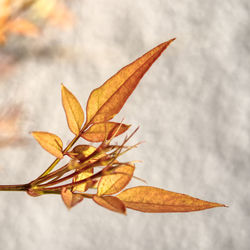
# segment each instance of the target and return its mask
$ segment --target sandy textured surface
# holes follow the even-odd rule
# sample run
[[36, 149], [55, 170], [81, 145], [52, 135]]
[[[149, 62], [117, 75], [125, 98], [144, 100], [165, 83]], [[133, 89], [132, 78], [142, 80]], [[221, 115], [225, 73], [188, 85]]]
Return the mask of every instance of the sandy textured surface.
[[[130, 210], [127, 216], [116, 214], [102, 208], [90, 201], [85, 201], [69, 212], [64, 206], [59, 196], [48, 196], [33, 198], [23, 193], [0, 193], [0, 250], [82, 249], [139, 250], [146, 249], [191, 250], [248, 250], [250, 243], [250, 182], [250, 69], [250, 31], [250, 0], [207, 1], [191, 0], [178, 1], [142, 0], [90, 0], [80, 1], [73, 0], [72, 7], [76, 20], [74, 27], [67, 31], [47, 29], [45, 42], [30, 41], [28, 48], [21, 51], [18, 66], [11, 75], [0, 80], [0, 103], [2, 108], [5, 103], [21, 103], [25, 116], [22, 122], [22, 133], [29, 138], [28, 133], [33, 130], [43, 130], [58, 134], [66, 144], [73, 137], [68, 130], [60, 98], [60, 83], [63, 82], [78, 98], [84, 106], [90, 92], [124, 66], [158, 44], [176, 36], [176, 40], [152, 67], [128, 101], [117, 120], [124, 117], [126, 122], [141, 128], [132, 141], [147, 141], [137, 149], [128, 153], [126, 157], [131, 160], [142, 160], [135, 172], [137, 176], [147, 180], [148, 184], [174, 191], [188, 194], [203, 199], [227, 204], [230, 208], [219, 208], [201, 212], [178, 214], [145, 214]], [[24, 147], [8, 147], [0, 150], [0, 184], [24, 183], [36, 178], [54, 158], [41, 149], [35, 141], [31, 139]], [[141, 185], [135, 179], [133, 185]], [[49, 47], [43, 51], [40, 47]]]

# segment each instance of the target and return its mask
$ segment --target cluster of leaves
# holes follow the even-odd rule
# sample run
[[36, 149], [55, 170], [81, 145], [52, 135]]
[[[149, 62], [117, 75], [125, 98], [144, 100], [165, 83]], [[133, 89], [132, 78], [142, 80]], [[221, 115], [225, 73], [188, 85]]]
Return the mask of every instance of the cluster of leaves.
[[6, 41], [9, 34], [14, 34], [32, 37], [38, 37], [41, 31], [41, 25], [45, 23], [50, 23], [55, 25], [64, 26], [69, 25], [72, 21], [72, 15], [66, 6], [59, 0], [0, 0], [0, 44], [4, 44]]
[[[126, 144], [136, 131], [132, 132], [130, 136], [126, 136], [121, 144], [112, 144], [113, 139], [127, 131], [130, 126], [123, 123], [118, 123], [111, 120], [121, 109], [138, 84], [142, 77], [155, 61], [174, 39], [172, 39], [157, 46], [130, 64], [123, 68], [98, 88], [93, 90], [88, 99], [86, 110], [86, 119], [83, 110], [79, 102], [73, 94], [63, 85], [61, 89], [63, 107], [65, 111], [69, 129], [75, 136], [73, 140], [63, 149], [63, 144], [61, 139], [57, 135], [46, 132], [35, 131], [32, 134], [42, 147], [57, 158], [49, 167], [46, 171], [33, 181], [25, 185], [0, 187], [0, 190], [18, 190], [27, 191], [30, 196], [37, 196], [45, 194], [60, 194], [66, 206], [70, 208], [81, 202], [85, 198], [89, 198], [101, 206], [119, 213], [125, 214], [127, 208], [145, 212], [186, 212], [206, 209], [225, 205], [216, 203], [205, 201], [183, 194], [167, 191], [159, 188], [148, 186], [139, 186], [130, 188], [123, 190], [134, 176], [135, 162], [122, 162], [118, 160], [118, 157], [138, 145], [128, 146]], [[80, 144], [74, 147], [73, 146], [81, 137], [89, 142], [99, 143], [97, 147], [86, 144]], [[69, 157], [69, 162], [63, 166], [55, 170], [54, 169], [60, 160], [66, 156]], [[94, 193], [86, 193], [90, 189], [95, 189]]]

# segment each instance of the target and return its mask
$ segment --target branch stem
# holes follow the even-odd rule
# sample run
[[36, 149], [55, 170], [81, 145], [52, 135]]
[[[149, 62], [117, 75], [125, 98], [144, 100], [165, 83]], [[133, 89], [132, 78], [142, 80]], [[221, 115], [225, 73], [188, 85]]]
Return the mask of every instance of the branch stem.
[[[41, 174], [38, 178], [38, 179], [45, 176], [50, 173], [59, 162], [62, 159], [57, 158], [48, 168], [48, 169]], [[63, 151], [62, 153], [64, 154], [68, 152], [70, 149], [77, 141], [80, 137], [81, 135], [81, 131], [78, 136], [77, 134], [74, 138]]]
[[17, 185], [0, 185], [0, 191], [26, 191], [30, 188], [30, 184], [21, 184]]

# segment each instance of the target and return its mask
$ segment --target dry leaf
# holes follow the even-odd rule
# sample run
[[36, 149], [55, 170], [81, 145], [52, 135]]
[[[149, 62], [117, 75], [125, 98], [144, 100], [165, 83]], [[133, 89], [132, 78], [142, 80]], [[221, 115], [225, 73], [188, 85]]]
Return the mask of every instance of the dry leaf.
[[163, 43], [159, 45], [142, 56], [130, 64], [123, 68], [100, 87], [92, 91], [88, 100], [87, 107], [87, 118], [85, 126], [96, 123], [105, 122], [113, 118], [121, 109], [138, 84], [140, 80], [146, 72], [155, 61], [174, 39], [172, 39], [167, 42]]
[[33, 137], [37, 140], [40, 145], [47, 151], [58, 158], [63, 158], [62, 148], [63, 144], [60, 138], [57, 136], [51, 133], [45, 132], [40, 132], [34, 131], [36, 132], [32, 132]]
[[70, 209], [79, 203], [83, 200], [83, 196], [81, 194], [77, 194], [70, 192], [72, 191], [68, 189], [64, 187], [65, 188], [62, 188], [61, 192], [61, 196], [64, 203], [68, 209]]
[[[87, 191], [89, 187], [92, 187], [94, 183], [92, 183], [94, 182], [90, 180], [82, 184], [75, 186], [73, 189], [74, 192], [83, 192]], [[75, 177], [73, 178], [73, 182], [75, 182], [83, 180], [93, 175], [93, 169], [89, 169], [81, 173]]]
[[101, 142], [107, 139], [109, 140], [113, 135], [117, 136], [125, 132], [130, 126], [130, 125], [123, 124], [112, 122], [108, 122], [104, 123], [98, 123], [93, 125], [81, 135], [86, 140], [92, 142]]
[[223, 204], [215, 203], [202, 200], [183, 194], [167, 191], [159, 188], [147, 186], [140, 186], [131, 188], [124, 191], [117, 195], [118, 198], [122, 200], [126, 207], [136, 210], [144, 212], [156, 213], [167, 212], [188, 212], [202, 210], [217, 207], [223, 207]]
[[126, 214], [126, 208], [122, 201], [116, 197], [112, 196], [101, 196], [103, 197], [98, 196], [94, 196], [93, 199], [97, 204], [112, 211], [124, 214]]
[[63, 106], [66, 114], [67, 120], [68, 125], [70, 129], [74, 134], [78, 135], [79, 133], [84, 120], [84, 113], [82, 109], [80, 104], [76, 98], [65, 86], [61, 85], [62, 99]]
[[96, 148], [92, 146], [88, 145], [77, 145], [72, 151], [68, 153], [70, 157], [83, 161], [89, 156], [96, 151]]
[[92, 153], [96, 151], [96, 147], [88, 145], [79, 145], [75, 146], [73, 150], [71, 151], [76, 154], [80, 154], [84, 156], [86, 158], [92, 154]]
[[132, 165], [121, 165], [114, 170], [113, 174], [105, 176], [102, 177], [99, 182], [98, 187], [98, 196], [104, 195], [108, 195], [117, 193], [123, 189], [128, 184], [132, 177], [134, 172], [135, 167]]

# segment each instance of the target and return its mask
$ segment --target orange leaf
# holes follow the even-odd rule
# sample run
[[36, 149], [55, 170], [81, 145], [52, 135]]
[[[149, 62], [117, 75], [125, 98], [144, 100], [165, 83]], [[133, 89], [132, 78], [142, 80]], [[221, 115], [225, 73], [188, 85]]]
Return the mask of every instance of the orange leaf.
[[82, 134], [82, 137], [86, 140], [90, 141], [91, 142], [101, 142], [107, 139], [109, 140], [113, 135], [117, 136], [125, 132], [130, 126], [131, 125], [127, 125], [113, 122], [108, 122], [106, 123], [100, 123], [92, 125], [91, 127]]
[[95, 123], [105, 122], [113, 118], [121, 109], [125, 103], [128, 98], [132, 93], [145, 73], [155, 61], [174, 39], [172, 39], [167, 42], [163, 43], [159, 45], [142, 56], [130, 64], [123, 68], [100, 87], [92, 91], [87, 104], [87, 118], [85, 126]]
[[101, 196], [103, 197], [98, 196], [94, 196], [93, 199], [97, 204], [112, 211], [124, 214], [126, 214], [126, 208], [122, 201], [118, 198], [113, 196]]
[[13, 33], [17, 33], [23, 35], [29, 36], [36, 37], [39, 35], [39, 31], [37, 27], [35, 25], [28, 21], [24, 19], [20, 18], [13, 20], [12, 21], [8, 23], [8, 31], [9, 31]]
[[63, 144], [60, 138], [57, 136], [51, 133], [45, 132], [39, 132], [35, 131], [37, 132], [32, 132], [33, 137], [37, 140], [40, 145], [47, 151], [58, 158], [63, 158], [62, 148]]
[[132, 178], [135, 167], [132, 165], [121, 165], [114, 170], [114, 174], [103, 176], [100, 180], [98, 186], [98, 195], [100, 196], [105, 194], [106, 195], [114, 194], [120, 191], [128, 184], [131, 179]]
[[84, 113], [82, 109], [80, 104], [76, 98], [65, 86], [61, 85], [62, 99], [63, 106], [66, 114], [67, 120], [68, 125], [70, 129], [74, 134], [78, 135], [79, 133], [84, 120]]
[[64, 187], [65, 188], [62, 188], [61, 192], [61, 196], [64, 203], [68, 209], [70, 209], [79, 203], [83, 200], [83, 196], [80, 194], [75, 194], [71, 192], [72, 191], [68, 189]]
[[126, 207], [136, 210], [144, 212], [158, 213], [159, 212], [188, 212], [202, 210], [211, 208], [216, 207], [221, 207], [226, 206], [218, 203], [209, 202], [202, 200], [183, 194], [167, 191], [162, 189], [148, 186], [140, 186], [131, 188], [124, 191], [116, 196], [123, 201]]
[[[89, 177], [93, 175], [93, 169], [89, 169], [79, 174], [73, 178], [73, 183], [79, 181], [80, 181]], [[82, 184], [78, 185], [73, 188], [73, 191], [83, 192], [87, 191], [87, 189], [93, 185], [93, 181], [89, 180], [91, 181], [88, 181]]]

